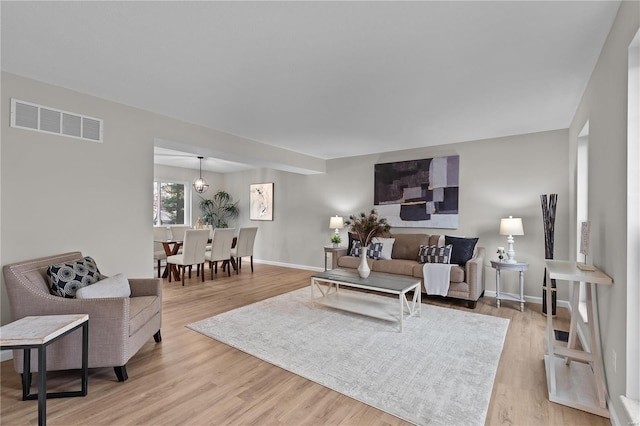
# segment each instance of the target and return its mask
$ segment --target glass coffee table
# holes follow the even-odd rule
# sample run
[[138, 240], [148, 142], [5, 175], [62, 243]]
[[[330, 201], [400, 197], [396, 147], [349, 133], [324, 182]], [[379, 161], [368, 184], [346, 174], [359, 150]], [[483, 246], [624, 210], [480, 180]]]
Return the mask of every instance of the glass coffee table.
[[[356, 270], [334, 269], [311, 276], [311, 303], [399, 323], [400, 332], [402, 332], [405, 317], [420, 316], [421, 308], [421, 280], [417, 278], [404, 277], [396, 275], [371, 272], [368, 278], [361, 278]], [[374, 292], [374, 295], [356, 291], [340, 291], [340, 287], [366, 290]], [[375, 293], [398, 295], [398, 299], [375, 295]], [[407, 294], [413, 290], [413, 294], [410, 299]]]

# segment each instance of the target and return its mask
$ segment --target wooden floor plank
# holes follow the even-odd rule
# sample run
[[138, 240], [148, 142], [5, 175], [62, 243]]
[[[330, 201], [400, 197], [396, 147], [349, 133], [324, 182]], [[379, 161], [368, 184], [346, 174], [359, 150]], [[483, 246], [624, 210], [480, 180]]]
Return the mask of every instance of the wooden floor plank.
[[[129, 381], [118, 383], [112, 368], [90, 369], [88, 394], [85, 398], [53, 399], [47, 401], [47, 418], [49, 425], [274, 425], [408, 425], [404, 421], [230, 347], [186, 328], [187, 324], [280, 294], [307, 286], [313, 272], [256, 263], [254, 274], [247, 267], [238, 275], [227, 276], [220, 272], [212, 281], [207, 269], [204, 284], [195, 275], [182, 287], [180, 283], [163, 282], [163, 341], [158, 345], [151, 338], [127, 364]], [[610, 425], [609, 420], [548, 401], [543, 357], [546, 320], [539, 305], [526, 304], [524, 313], [505, 302], [500, 309], [495, 308], [495, 299], [486, 297], [480, 300], [475, 310], [469, 310], [465, 303], [439, 298], [427, 298], [424, 303], [511, 319], [495, 380], [486, 425]], [[0, 364], [0, 425], [37, 425], [37, 401], [21, 401], [20, 377], [13, 369], [12, 360]], [[50, 388], [73, 387], [80, 382], [77, 373], [51, 372], [48, 376]], [[558, 318], [554, 320], [556, 328], [568, 330], [568, 312], [558, 308]]]

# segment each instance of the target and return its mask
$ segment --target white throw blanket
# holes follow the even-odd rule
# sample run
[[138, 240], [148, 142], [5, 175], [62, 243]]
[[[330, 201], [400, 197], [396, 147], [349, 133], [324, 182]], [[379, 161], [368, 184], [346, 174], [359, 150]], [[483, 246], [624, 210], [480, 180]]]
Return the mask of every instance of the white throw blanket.
[[435, 295], [446, 296], [448, 292], [450, 281], [450, 274], [451, 264], [435, 263], [425, 263], [423, 267], [423, 274], [426, 292], [430, 295]]

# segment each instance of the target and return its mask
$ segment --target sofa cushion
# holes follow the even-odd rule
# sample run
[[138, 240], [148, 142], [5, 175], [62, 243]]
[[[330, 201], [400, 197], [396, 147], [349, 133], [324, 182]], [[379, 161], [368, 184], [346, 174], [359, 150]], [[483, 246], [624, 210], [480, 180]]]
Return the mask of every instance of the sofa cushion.
[[78, 289], [95, 283], [101, 278], [100, 273], [94, 260], [90, 257], [85, 257], [79, 260], [50, 265], [47, 269], [47, 275], [51, 294], [67, 298], [74, 298]]
[[372, 242], [367, 248], [367, 257], [376, 260], [381, 259], [381, 257], [383, 249], [383, 244], [379, 242], [374, 243]]
[[372, 262], [371, 269], [375, 272], [389, 273], [393, 274], [411, 276], [413, 275], [414, 266], [418, 264], [416, 260], [397, 259], [393, 259], [391, 260], [379, 260]]
[[[461, 283], [465, 282], [465, 272], [464, 268], [458, 265], [452, 265], [450, 272], [450, 284]], [[419, 278], [423, 278], [423, 266], [425, 265], [416, 262], [412, 272], [413, 276]]]
[[415, 261], [417, 262], [420, 245], [429, 246], [429, 235], [425, 234], [394, 234], [390, 236], [395, 239], [391, 255], [392, 259], [405, 259]]
[[[361, 261], [360, 257], [348, 256], [342, 256], [338, 258], [338, 266], [340, 267], [347, 268], [351, 268], [355, 269], [359, 266]], [[368, 259], [368, 264], [369, 262], [370, 266], [373, 261], [370, 259]]]
[[83, 287], [76, 291], [76, 298], [81, 299], [110, 298], [115, 297], [130, 297], [131, 291], [128, 279], [122, 274], [116, 274], [116, 275], [103, 279], [92, 285]]
[[448, 236], [445, 236], [445, 244], [447, 245], [452, 244], [453, 248], [451, 256], [450, 263], [457, 264], [463, 266], [473, 257], [474, 249], [479, 238], [464, 238]]
[[392, 258], [392, 251], [395, 240], [395, 238], [388, 238], [374, 237], [372, 240], [373, 243], [382, 243], [382, 251], [380, 255], [380, 259], [385, 259], [387, 260]]

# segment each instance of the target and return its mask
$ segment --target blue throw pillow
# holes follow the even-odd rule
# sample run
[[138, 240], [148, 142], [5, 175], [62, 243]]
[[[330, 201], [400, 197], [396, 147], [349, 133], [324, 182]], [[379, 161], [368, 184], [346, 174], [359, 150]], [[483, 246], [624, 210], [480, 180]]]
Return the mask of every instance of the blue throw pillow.
[[350, 256], [359, 257], [361, 256], [362, 249], [360, 240], [354, 240], [351, 242], [351, 246], [349, 254]]
[[375, 260], [379, 260], [381, 257], [383, 248], [383, 244], [379, 242], [375, 242], [377, 243], [371, 243], [367, 249], [367, 257], [371, 258]]
[[459, 265], [464, 266], [468, 260], [469, 260], [473, 257], [474, 249], [479, 238], [463, 238], [459, 237], [445, 236], [445, 245], [451, 244], [453, 247], [450, 260], [450, 263]]

